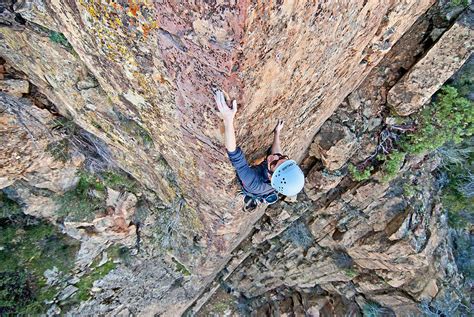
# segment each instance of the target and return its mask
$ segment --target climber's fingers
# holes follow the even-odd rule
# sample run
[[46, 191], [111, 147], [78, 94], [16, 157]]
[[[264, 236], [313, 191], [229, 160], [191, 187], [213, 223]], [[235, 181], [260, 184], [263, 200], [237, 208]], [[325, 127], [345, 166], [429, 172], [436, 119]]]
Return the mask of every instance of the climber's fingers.
[[216, 102], [218, 110], [219, 110], [220, 114], [223, 114], [227, 112], [231, 112], [235, 114], [237, 111], [237, 104], [236, 100], [233, 100], [232, 104], [232, 108], [230, 108], [227, 104], [225, 100], [226, 98], [223, 92], [219, 90], [214, 94], [214, 98]]
[[284, 124], [284, 120], [280, 119], [277, 119], [277, 124], [274, 129], [273, 132], [277, 131], [281, 131], [281, 128], [282, 130]]
[[221, 102], [221, 97], [219, 96], [223, 93], [219, 91], [218, 90], [214, 96], [215, 102], [216, 100], [217, 107], [219, 111], [219, 112], [223, 112], [224, 110], [224, 108]]
[[218, 91], [220, 92], [219, 97], [220, 95], [221, 106], [222, 104], [223, 109], [228, 110], [229, 110], [229, 109], [226, 103], [224, 93], [222, 91]]

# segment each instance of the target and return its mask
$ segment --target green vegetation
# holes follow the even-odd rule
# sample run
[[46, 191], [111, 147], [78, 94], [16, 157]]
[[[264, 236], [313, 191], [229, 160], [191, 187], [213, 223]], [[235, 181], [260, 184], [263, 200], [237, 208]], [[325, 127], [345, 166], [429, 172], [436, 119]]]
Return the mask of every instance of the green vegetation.
[[73, 221], [89, 221], [93, 219], [96, 213], [101, 207], [105, 207], [101, 199], [94, 195], [94, 191], [98, 194], [104, 194], [105, 190], [105, 187], [95, 175], [82, 171], [79, 174], [79, 181], [76, 187], [73, 189], [56, 198], [59, 208], [57, 212], [60, 216], [64, 216]]
[[21, 214], [21, 207], [14, 201], [9, 199], [4, 193], [0, 191], [0, 219], [2, 218], [6, 218], [20, 214]]
[[444, 207], [448, 212], [449, 225], [454, 228], [468, 228], [474, 215], [474, 146], [474, 139], [472, 137], [457, 145], [453, 144], [448, 144], [437, 152], [441, 158], [442, 165], [439, 178], [441, 178], [443, 185], [441, 200]]
[[80, 247], [78, 242], [59, 233], [55, 227], [27, 216], [17, 216], [14, 222], [4, 218], [0, 220], [0, 314], [21, 314], [37, 315], [45, 312], [46, 308], [44, 301], [51, 300], [56, 296], [58, 291], [53, 287], [47, 286], [44, 272], [55, 267], [60, 271], [60, 276], [67, 272], [72, 268], [75, 255]]
[[469, 0], [451, 0], [450, 3], [451, 6], [460, 6], [467, 7], [469, 4]]
[[384, 157], [383, 158], [384, 163], [383, 163], [381, 167], [382, 175], [382, 182], [386, 183], [390, 181], [396, 177], [396, 176], [403, 164], [405, 159], [405, 153], [396, 150]]
[[403, 187], [403, 195], [407, 198], [411, 198], [416, 195], [417, 190], [418, 189], [414, 186], [410, 184], [404, 184]]
[[228, 310], [231, 309], [231, 305], [227, 302], [219, 302], [212, 306], [212, 312], [215, 313], [222, 315], [223, 314]]
[[344, 269], [344, 271], [345, 275], [349, 277], [349, 278], [353, 278], [357, 276], [358, 274], [358, 273], [355, 269], [351, 268], [347, 268], [349, 269]]
[[77, 125], [77, 124], [70, 120], [64, 117], [59, 117], [61, 118], [54, 119], [53, 124], [54, 125], [53, 129], [62, 129], [69, 135], [74, 135], [78, 133], [80, 129]]
[[446, 143], [451, 141], [457, 144], [467, 137], [473, 136], [474, 130], [474, 106], [471, 101], [459, 95], [457, 89], [451, 86], [444, 86], [437, 95], [437, 100], [429, 106], [424, 108], [417, 116], [418, 128], [415, 132], [406, 135], [399, 146], [409, 154], [421, 154], [430, 152], [437, 149]]
[[190, 272], [184, 265], [174, 258], [172, 258], [172, 260], [175, 264], [176, 266], [176, 270], [174, 271], [180, 272], [185, 276], [190, 276], [191, 274]]
[[61, 45], [67, 49], [69, 50], [73, 50], [73, 49], [72, 45], [68, 42], [67, 38], [65, 37], [63, 33], [58, 32], [54, 31], [51, 31], [49, 34], [49, 39], [53, 42]]
[[116, 190], [122, 190], [130, 192], [136, 192], [138, 185], [136, 181], [124, 173], [118, 171], [108, 170], [110, 171], [102, 172], [100, 176], [103, 184], [107, 187], [112, 188]]
[[46, 150], [47, 151], [52, 155], [54, 159], [58, 161], [65, 162], [70, 159], [69, 148], [69, 141], [65, 139], [63, 139], [58, 141], [52, 142], [47, 145]]
[[78, 183], [75, 188], [61, 195], [56, 197], [56, 201], [60, 207], [57, 212], [61, 216], [66, 217], [70, 220], [75, 221], [89, 221], [93, 219], [97, 212], [105, 208], [104, 201], [107, 187], [123, 191], [136, 192], [137, 187], [137, 183], [127, 175], [119, 171], [111, 170], [102, 173], [94, 174], [83, 170], [78, 173], [79, 179]]
[[114, 262], [110, 260], [101, 266], [92, 268], [90, 272], [82, 277], [79, 282], [75, 285], [78, 289], [77, 293], [73, 295], [75, 299], [79, 301], [84, 301], [90, 298], [90, 291], [93, 286], [94, 281], [98, 280], [106, 276], [109, 272], [115, 268]]
[[[417, 129], [402, 136], [400, 140], [394, 144], [394, 148], [391, 153], [386, 155], [379, 154], [373, 161], [373, 165], [367, 165], [364, 169], [350, 164], [348, 168], [352, 178], [357, 181], [361, 181], [369, 179], [374, 166], [380, 166], [380, 170], [382, 175], [381, 182], [388, 182], [395, 178], [404, 162], [406, 155], [417, 155], [430, 153], [446, 144], [459, 144], [464, 140], [469, 139], [474, 133], [474, 103], [458, 92], [461, 91], [465, 94], [470, 93], [469, 89], [474, 87], [472, 76], [468, 76], [473, 73], [468, 71], [468, 75], [462, 75], [458, 82], [457, 87], [449, 86], [445, 86], [437, 93], [435, 101], [414, 116], [412, 120], [417, 123]], [[464, 205], [465, 201], [454, 195], [451, 200], [448, 196], [446, 199], [453, 204], [457, 201]], [[461, 178], [455, 176], [456, 182]]]
[[349, 164], [348, 169], [351, 175], [352, 179], [353, 179], [360, 182], [361, 181], [363, 181], [369, 179], [371, 175], [371, 173], [374, 168], [373, 166], [368, 166], [362, 170], [352, 164]]

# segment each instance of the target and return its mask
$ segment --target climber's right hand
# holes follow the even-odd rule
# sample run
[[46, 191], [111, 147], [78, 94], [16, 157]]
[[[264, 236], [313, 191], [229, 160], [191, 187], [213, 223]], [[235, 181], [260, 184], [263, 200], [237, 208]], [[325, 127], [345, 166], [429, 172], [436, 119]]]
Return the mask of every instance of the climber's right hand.
[[225, 100], [225, 97], [222, 91], [218, 90], [215, 94], [215, 99], [219, 112], [219, 116], [223, 119], [224, 123], [233, 123], [234, 118], [235, 114], [237, 111], [237, 104], [236, 100], [233, 100], [232, 104], [232, 108], [228, 107], [228, 106]]

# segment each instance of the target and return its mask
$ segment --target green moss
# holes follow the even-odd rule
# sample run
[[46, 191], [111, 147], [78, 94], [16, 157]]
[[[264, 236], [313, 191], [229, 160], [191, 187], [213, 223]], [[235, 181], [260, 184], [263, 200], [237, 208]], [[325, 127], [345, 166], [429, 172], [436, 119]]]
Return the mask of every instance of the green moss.
[[102, 181], [105, 186], [118, 190], [124, 190], [130, 192], [136, 192], [138, 185], [136, 181], [126, 174], [122, 172], [116, 171], [108, 171], [101, 174]]
[[61, 216], [66, 217], [70, 220], [75, 221], [85, 221], [92, 220], [99, 209], [104, 207], [103, 202], [92, 194], [93, 189], [99, 192], [105, 192], [105, 187], [95, 175], [82, 171], [78, 173], [80, 178], [76, 187], [73, 189], [56, 198], [56, 201], [59, 206], [57, 213]]
[[107, 187], [122, 191], [136, 192], [138, 189], [138, 183], [126, 174], [120, 171], [115, 170], [111, 170], [96, 174], [94, 174], [83, 170], [78, 172], [79, 180], [75, 188], [61, 195], [56, 197], [56, 201], [59, 206], [57, 213], [61, 216], [73, 221], [91, 221], [99, 211], [105, 209], [104, 200]]
[[351, 268], [347, 268], [349, 269], [344, 269], [344, 271], [345, 275], [351, 278], [357, 277], [358, 273], [355, 269]]
[[373, 166], [369, 166], [362, 170], [361, 170], [352, 164], [349, 164], [348, 169], [353, 180], [354, 179], [356, 181], [363, 181], [369, 179], [371, 175], [372, 169], [373, 171]]
[[406, 198], [412, 198], [416, 193], [416, 187], [410, 184], [404, 184], [403, 187], [403, 193]]
[[9, 199], [4, 193], [0, 191], [0, 218], [6, 218], [17, 215], [21, 214], [21, 207], [14, 201]]
[[185, 276], [190, 276], [191, 274], [187, 268], [184, 265], [174, 258], [172, 258], [173, 262], [175, 263], [176, 267], [175, 271], [180, 272]]
[[395, 150], [383, 159], [384, 161], [381, 168], [382, 174], [382, 182], [386, 183], [390, 181], [395, 178], [403, 164], [405, 157], [406, 153], [398, 151]]
[[90, 272], [82, 277], [79, 282], [75, 286], [79, 289], [74, 296], [74, 299], [81, 301], [84, 301], [90, 298], [90, 291], [93, 286], [94, 281], [98, 280], [106, 276], [109, 272], [115, 268], [115, 264], [111, 261], [109, 261], [102, 265], [103, 266], [93, 268]]
[[55, 267], [62, 273], [69, 272], [74, 264], [73, 260], [79, 248], [78, 242], [59, 233], [55, 227], [46, 223], [34, 220], [30, 217], [24, 216], [15, 218], [15, 221], [0, 221], [0, 312], [11, 314], [36, 314], [45, 313], [46, 307], [43, 301], [53, 299], [58, 293], [57, 289], [46, 285], [44, 274], [46, 270]]
[[223, 314], [228, 310], [229, 310], [231, 306], [226, 302], [219, 302], [212, 306], [212, 308], [211, 308], [213, 313]]

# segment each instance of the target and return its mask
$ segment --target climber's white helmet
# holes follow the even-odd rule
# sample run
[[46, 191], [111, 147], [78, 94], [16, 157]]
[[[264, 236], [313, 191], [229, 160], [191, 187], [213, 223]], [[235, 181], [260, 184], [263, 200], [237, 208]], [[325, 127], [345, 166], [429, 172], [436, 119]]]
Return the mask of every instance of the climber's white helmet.
[[287, 160], [276, 168], [272, 175], [271, 182], [271, 186], [275, 189], [280, 193], [286, 196], [294, 196], [300, 192], [303, 188], [304, 184], [304, 174], [300, 168], [294, 160]]

